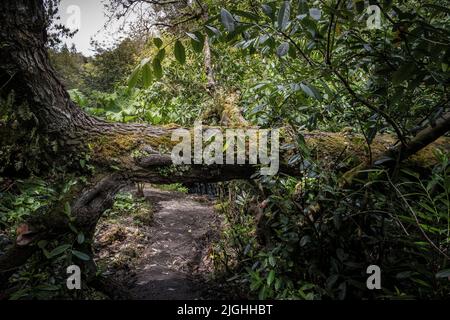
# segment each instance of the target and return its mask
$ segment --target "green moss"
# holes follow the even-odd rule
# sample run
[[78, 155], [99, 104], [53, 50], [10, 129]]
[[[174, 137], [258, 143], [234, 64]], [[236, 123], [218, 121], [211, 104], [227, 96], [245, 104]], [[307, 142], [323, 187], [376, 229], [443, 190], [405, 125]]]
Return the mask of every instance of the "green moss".
[[[369, 158], [369, 149], [362, 135], [345, 135], [341, 133], [334, 133], [312, 132], [313, 133], [304, 134], [309, 148], [313, 151], [313, 155], [319, 160], [329, 161], [339, 159], [347, 159], [347, 164], [352, 167], [358, 166], [360, 163], [368, 164]], [[437, 159], [435, 155], [435, 150], [440, 149], [446, 152], [450, 152], [449, 138], [442, 137], [435, 142], [417, 153], [407, 160], [408, 164], [424, 168], [432, 166], [437, 163]], [[372, 153], [372, 159], [377, 159], [386, 153], [390, 148], [396, 144], [397, 140], [394, 135], [383, 134], [376, 137], [371, 144], [370, 149]]]
[[423, 149], [419, 152], [411, 157], [408, 162], [413, 164], [417, 164], [425, 168], [434, 166], [439, 160], [436, 156], [436, 150], [441, 150], [445, 153], [450, 153], [449, 138], [442, 137], [436, 141], [432, 144]]
[[91, 141], [90, 144], [92, 148], [92, 159], [98, 163], [109, 163], [113, 162], [116, 164], [130, 165], [135, 157], [142, 153], [141, 147], [145, 146], [149, 146], [153, 149], [161, 153], [166, 153], [172, 149], [175, 143], [171, 141], [171, 137], [166, 135], [160, 136], [147, 136], [134, 133], [132, 134], [117, 134], [109, 136], [102, 136]]
[[162, 136], [148, 136], [144, 137], [144, 139], [145, 143], [155, 149], [160, 151], [164, 149], [169, 150], [170, 150], [178, 143], [176, 142], [171, 141], [171, 135], [164, 135]]
[[317, 159], [331, 160], [335, 160], [339, 158], [344, 152], [347, 154], [351, 154], [351, 141], [346, 137], [340, 134], [336, 133], [319, 133], [318, 132], [305, 135], [307, 142], [308, 147], [313, 151], [313, 153]]

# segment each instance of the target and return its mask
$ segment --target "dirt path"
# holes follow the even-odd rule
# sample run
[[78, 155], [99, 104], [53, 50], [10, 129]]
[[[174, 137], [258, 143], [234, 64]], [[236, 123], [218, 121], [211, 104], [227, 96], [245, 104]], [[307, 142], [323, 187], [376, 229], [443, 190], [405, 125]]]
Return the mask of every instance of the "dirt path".
[[[124, 247], [138, 246], [140, 249], [137, 257], [133, 259], [133, 266], [129, 268], [129, 272], [121, 270], [131, 295], [134, 299], [159, 300], [203, 299], [208, 296], [208, 285], [204, 275], [210, 273], [208, 255], [209, 245], [212, 239], [216, 235], [220, 223], [211, 202], [207, 201], [199, 202], [205, 198], [192, 196], [176, 192], [169, 192], [151, 188], [146, 188], [145, 193], [146, 199], [153, 205], [153, 217], [151, 225], [139, 230], [142, 234], [139, 246], [129, 237], [119, 237], [121, 248], [116, 250], [117, 254], [124, 251]], [[133, 227], [127, 226], [126, 220], [118, 223], [131, 234], [137, 234]]]

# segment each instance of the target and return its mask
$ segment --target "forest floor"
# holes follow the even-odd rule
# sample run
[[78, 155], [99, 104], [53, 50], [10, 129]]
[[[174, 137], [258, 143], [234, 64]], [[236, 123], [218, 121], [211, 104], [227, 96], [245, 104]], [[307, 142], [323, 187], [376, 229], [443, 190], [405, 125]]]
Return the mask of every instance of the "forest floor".
[[106, 274], [123, 285], [129, 293], [132, 299], [153, 300], [183, 300], [221, 298], [220, 287], [210, 279], [213, 269], [211, 257], [212, 243], [219, 236], [221, 221], [214, 209], [214, 203], [206, 196], [196, 196], [170, 191], [164, 191], [153, 188], [145, 188], [145, 201], [151, 205], [151, 209], [146, 214], [151, 218], [138, 221], [130, 214], [125, 214], [115, 218], [107, 217], [100, 222], [97, 232], [95, 245], [98, 263]]

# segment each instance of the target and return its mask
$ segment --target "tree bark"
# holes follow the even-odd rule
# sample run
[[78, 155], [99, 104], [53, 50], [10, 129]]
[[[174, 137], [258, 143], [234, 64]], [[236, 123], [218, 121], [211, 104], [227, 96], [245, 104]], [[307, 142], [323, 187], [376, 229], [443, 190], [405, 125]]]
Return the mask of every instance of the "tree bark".
[[209, 94], [213, 97], [214, 97], [216, 90], [216, 83], [215, 79], [214, 72], [211, 55], [211, 50], [209, 41], [209, 36], [207, 35], [205, 36], [204, 45], [204, 62], [205, 70], [207, 77], [207, 89]]
[[450, 111], [440, 116], [433, 125], [428, 127], [421, 131], [408, 143], [406, 147], [401, 145], [395, 148], [391, 151], [394, 156], [399, 155], [401, 160], [407, 159], [409, 157], [417, 153], [431, 144], [441, 137], [445, 135], [450, 129]]

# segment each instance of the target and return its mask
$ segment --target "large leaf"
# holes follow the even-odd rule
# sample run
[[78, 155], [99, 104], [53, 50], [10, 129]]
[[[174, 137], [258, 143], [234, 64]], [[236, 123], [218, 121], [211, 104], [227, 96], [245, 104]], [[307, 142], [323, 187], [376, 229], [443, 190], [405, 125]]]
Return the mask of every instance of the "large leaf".
[[250, 20], [258, 22], [257, 21], [259, 20], [259, 16], [258, 15], [248, 11], [236, 10], [232, 10], [233, 14], [238, 15], [238, 16], [246, 18]]
[[161, 67], [161, 62], [157, 57], [153, 60], [152, 64], [155, 77], [158, 79], [162, 78], [163, 74], [162, 65]]
[[273, 282], [275, 278], [275, 271], [273, 270], [272, 269], [269, 273], [269, 274], [267, 278], [267, 284], [270, 286]]
[[147, 64], [150, 60], [149, 58], [144, 58], [140, 63], [133, 71], [130, 76], [128, 80], [128, 87], [131, 88], [135, 88], [138, 82], [142, 75], [142, 67]]
[[216, 28], [212, 26], [206, 25], [205, 28], [206, 26], [206, 30], [207, 34], [211, 37], [215, 37], [213, 36], [219, 37], [221, 34], [220, 30], [219, 30]]
[[86, 254], [82, 252], [76, 250], [72, 250], [72, 254], [81, 260], [85, 261], [89, 261], [90, 259], [89, 255]]
[[322, 11], [320, 9], [316, 8], [311, 8], [309, 11], [309, 15], [310, 15], [312, 19], [316, 20], [320, 20], [320, 19], [322, 15]]
[[143, 66], [142, 71], [143, 84], [145, 88], [151, 87], [150, 86], [151, 84], [153, 79], [152, 72], [152, 70], [149, 64], [148, 63]]
[[175, 43], [174, 50], [175, 57], [179, 63], [184, 64], [186, 61], [186, 54], [185, 49], [181, 41], [177, 40]]
[[363, 0], [356, 0], [355, 2], [354, 0], [354, 5], [356, 10], [358, 13], [362, 13], [364, 11], [365, 5], [365, 1]]
[[159, 50], [156, 57], [161, 61], [163, 61], [165, 57], [166, 53], [165, 49], [163, 48]]
[[287, 42], [283, 42], [277, 49], [277, 55], [280, 57], [282, 57], [286, 55], [289, 51], [289, 43]]
[[83, 244], [85, 241], [85, 235], [83, 233], [79, 233], [77, 236], [77, 241], [79, 244]]
[[309, 9], [308, 8], [307, 0], [299, 0], [298, 6], [298, 10], [300, 15], [305, 15], [307, 14]]
[[205, 38], [202, 33], [198, 32], [194, 32], [196, 33], [187, 33], [187, 34], [191, 39], [191, 43], [192, 47], [195, 52], [200, 53], [202, 52], [204, 46]]
[[221, 10], [221, 21], [223, 25], [224, 25], [228, 32], [234, 32], [236, 27], [235, 20], [231, 13], [225, 9], [223, 7]]
[[157, 48], [161, 48], [162, 44], [163, 46], [163, 41], [159, 38], [154, 38], [153, 41], [155, 45]]
[[64, 211], [67, 216], [70, 216], [71, 214], [71, 207], [69, 202], [66, 202], [65, 204]]
[[273, 21], [275, 20], [275, 16], [274, 12], [273, 3], [271, 4], [264, 4], [262, 5], [262, 9], [263, 13], [267, 16]]
[[284, 1], [280, 9], [278, 16], [278, 28], [283, 31], [286, 29], [289, 23], [290, 19], [290, 11], [291, 13], [290, 2], [288, 1]]
[[316, 99], [320, 101], [322, 101], [322, 96], [317, 89], [313, 86], [309, 84], [301, 83], [300, 86], [304, 93], [311, 97]]
[[192, 33], [186, 32], [186, 35], [192, 39], [193, 40], [197, 42], [201, 41], [200, 40], [197, 36], [196, 34]]
[[70, 245], [66, 244], [68, 245], [63, 245], [59, 246], [53, 250], [49, 253], [48, 258], [52, 258], [57, 256], [63, 253], [69, 249], [70, 247], [71, 249], [71, 245]]

